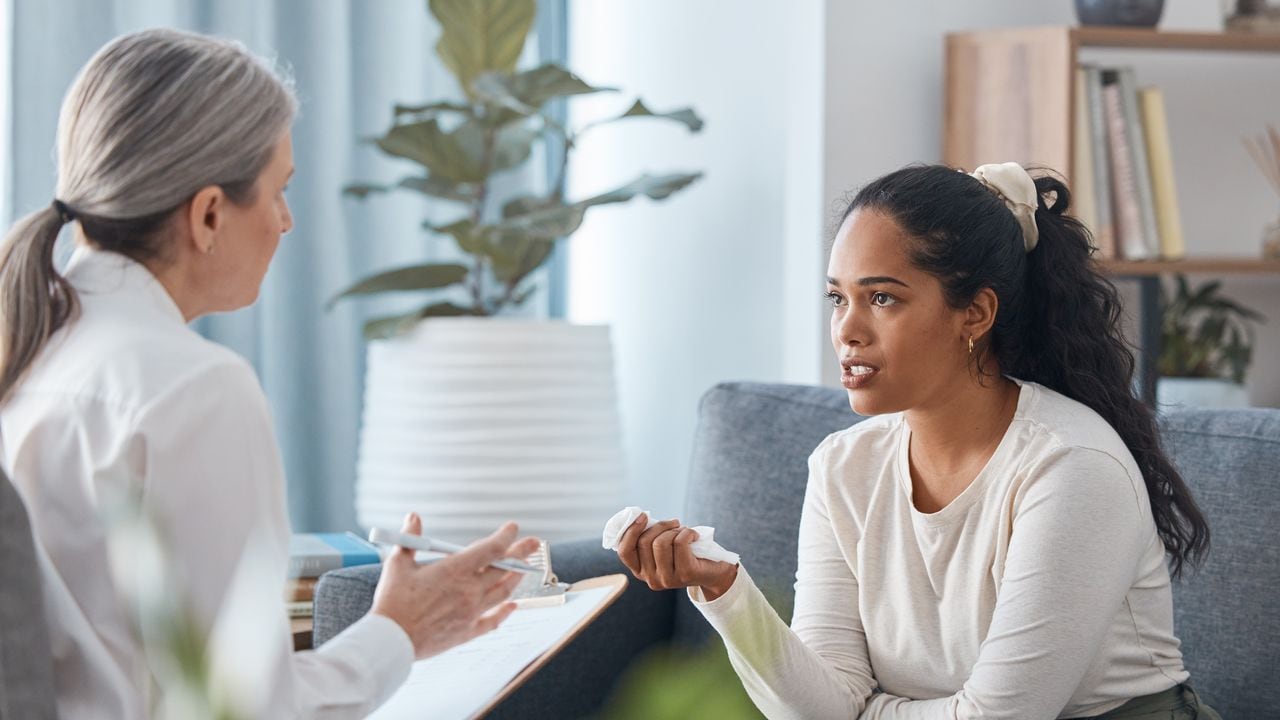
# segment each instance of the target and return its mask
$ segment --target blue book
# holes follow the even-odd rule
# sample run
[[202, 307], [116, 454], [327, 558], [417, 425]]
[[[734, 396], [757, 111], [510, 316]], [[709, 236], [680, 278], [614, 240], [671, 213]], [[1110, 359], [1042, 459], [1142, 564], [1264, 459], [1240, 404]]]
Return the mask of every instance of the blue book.
[[330, 570], [351, 566], [379, 563], [381, 559], [377, 547], [351, 532], [343, 533], [296, 533], [291, 536], [288, 574], [289, 578], [317, 577]]

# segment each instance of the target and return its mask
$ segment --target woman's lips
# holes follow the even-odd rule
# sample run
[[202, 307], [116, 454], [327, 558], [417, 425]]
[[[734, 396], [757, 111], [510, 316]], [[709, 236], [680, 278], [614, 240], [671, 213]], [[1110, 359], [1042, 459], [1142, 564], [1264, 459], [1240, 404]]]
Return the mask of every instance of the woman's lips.
[[[842, 371], [841, 382], [844, 387], [848, 389], [857, 389], [867, 386], [878, 374], [878, 369], [861, 366], [845, 366]], [[862, 372], [852, 372], [855, 368]]]

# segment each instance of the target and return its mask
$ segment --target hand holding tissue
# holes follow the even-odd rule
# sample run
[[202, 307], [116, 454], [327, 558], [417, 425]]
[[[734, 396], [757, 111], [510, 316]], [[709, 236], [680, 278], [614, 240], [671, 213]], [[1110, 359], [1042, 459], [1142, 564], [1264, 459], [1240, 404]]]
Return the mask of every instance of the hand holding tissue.
[[[629, 506], [620, 511], [608, 520], [602, 533], [602, 546], [607, 549], [618, 551], [621, 538], [627, 529], [643, 514], [648, 517], [646, 529], [654, 526], [657, 522], [650, 513], [635, 506]], [[714, 528], [707, 526], [696, 526], [691, 528], [698, 533], [698, 539], [691, 543], [690, 548], [696, 557], [712, 561], [737, 564], [740, 558], [738, 554], [725, 549], [714, 541]]]

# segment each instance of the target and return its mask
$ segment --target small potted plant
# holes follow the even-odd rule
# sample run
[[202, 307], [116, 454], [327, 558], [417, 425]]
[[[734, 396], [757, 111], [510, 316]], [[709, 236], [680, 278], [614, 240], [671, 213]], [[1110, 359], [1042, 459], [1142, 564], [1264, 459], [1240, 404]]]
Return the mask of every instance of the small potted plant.
[[1157, 397], [1159, 406], [1248, 407], [1248, 400], [1244, 385], [1245, 375], [1251, 362], [1254, 343], [1254, 323], [1265, 323], [1265, 318], [1256, 311], [1242, 306], [1220, 294], [1221, 281], [1209, 281], [1195, 288], [1190, 287], [1185, 276], [1178, 274], [1176, 278], [1176, 293], [1171, 300], [1166, 297], [1162, 286], [1162, 342], [1158, 366], [1160, 377], [1157, 384]]

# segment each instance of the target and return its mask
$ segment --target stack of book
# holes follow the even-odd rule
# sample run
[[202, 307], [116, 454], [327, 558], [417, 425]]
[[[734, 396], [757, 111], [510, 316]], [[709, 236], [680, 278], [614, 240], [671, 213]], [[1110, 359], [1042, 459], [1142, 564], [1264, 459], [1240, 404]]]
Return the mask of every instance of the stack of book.
[[311, 618], [313, 614], [315, 587], [321, 575], [331, 570], [349, 566], [377, 563], [381, 560], [377, 547], [351, 532], [345, 533], [315, 533], [293, 534], [291, 538], [288, 577], [285, 587], [284, 598], [289, 616], [293, 618]]
[[1099, 259], [1153, 260], [1182, 258], [1185, 254], [1163, 94], [1158, 87], [1137, 88], [1131, 67], [1109, 68], [1083, 64], [1077, 69], [1074, 128], [1073, 193], [1076, 217], [1092, 230]]

